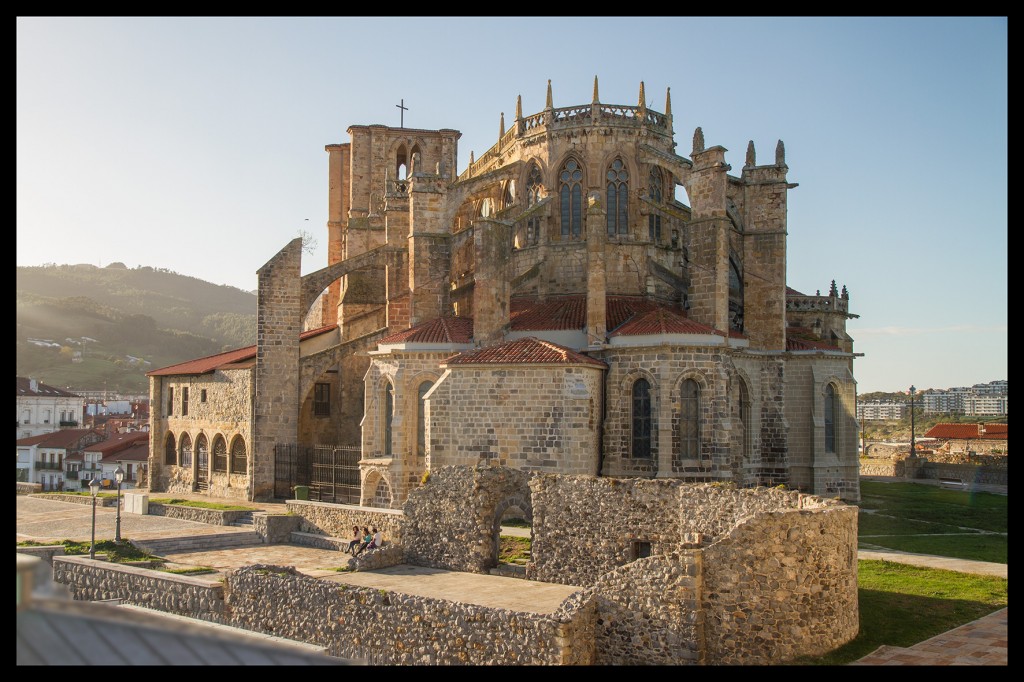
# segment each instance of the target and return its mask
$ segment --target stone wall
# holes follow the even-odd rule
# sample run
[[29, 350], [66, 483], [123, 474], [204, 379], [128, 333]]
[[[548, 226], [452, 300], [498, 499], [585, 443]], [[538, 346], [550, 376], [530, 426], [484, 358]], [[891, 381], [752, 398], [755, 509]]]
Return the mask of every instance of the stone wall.
[[570, 474], [597, 474], [602, 406], [602, 369], [595, 366], [516, 365], [452, 366], [428, 393], [429, 433], [428, 467], [433, 471], [442, 466], [459, 465], [473, 466], [482, 461], [525, 470], [559, 472]]
[[224, 603], [224, 587], [220, 582], [198, 577], [183, 576], [75, 556], [53, 558], [53, 580], [68, 587], [74, 600], [98, 601], [119, 599], [125, 602], [161, 611], [224, 624], [230, 624], [227, 610]]
[[42, 483], [16, 482], [16, 495], [25, 495], [39, 493], [42, 491]]
[[214, 525], [229, 525], [246, 516], [252, 514], [254, 510], [221, 510], [179, 505], [155, 503], [151, 501], [148, 506], [148, 514], [155, 516], [160, 516]]
[[289, 513], [294, 514], [301, 519], [296, 530], [300, 532], [317, 534], [351, 540], [353, 526], [377, 528], [381, 531], [386, 542], [402, 543], [405, 514], [400, 510], [382, 509], [308, 501], [287, 500], [286, 504]]
[[[91, 505], [93, 501], [92, 495], [79, 495], [55, 493], [39, 493], [38, 495], [32, 494], [46, 500], [85, 505]], [[117, 506], [117, 500], [116, 496], [107, 497], [97, 495], [95, 504], [99, 507], [113, 507]]]
[[764, 511], [739, 523], [732, 531], [703, 550], [702, 612], [705, 626], [706, 661], [742, 665], [764, 665], [789, 661], [799, 656], [819, 656], [856, 638], [859, 628], [857, 577], [857, 507], [841, 505], [811, 509]]
[[554, 614], [523, 613], [347, 585], [341, 580], [324, 580], [302, 576], [289, 567], [257, 566], [232, 571], [228, 579], [227, 602], [234, 626], [327, 647], [329, 655], [365, 660], [371, 663], [395, 665], [586, 665], [593, 661], [592, 633], [594, 613], [593, 601], [580, 596], [568, 598]]
[[407, 563], [461, 571], [482, 573], [497, 564], [497, 545], [501, 519], [506, 508], [517, 507], [530, 516], [532, 512], [528, 482], [530, 474], [519, 470], [503, 467], [476, 467], [458, 466], [443, 468], [432, 472], [426, 484], [410, 492], [404, 508], [406, 521], [401, 540], [404, 548]]

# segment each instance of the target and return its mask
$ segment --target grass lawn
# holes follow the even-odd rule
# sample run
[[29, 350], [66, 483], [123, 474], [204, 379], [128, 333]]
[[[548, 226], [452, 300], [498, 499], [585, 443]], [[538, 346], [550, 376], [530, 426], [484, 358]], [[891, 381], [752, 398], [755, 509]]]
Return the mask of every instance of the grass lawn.
[[1008, 517], [1007, 496], [988, 493], [972, 493], [913, 483], [888, 483], [873, 481], [861, 481], [861, 496], [859, 520], [859, 545], [861, 549], [890, 549], [909, 552], [1008, 564], [1008, 548], [1007, 533]]

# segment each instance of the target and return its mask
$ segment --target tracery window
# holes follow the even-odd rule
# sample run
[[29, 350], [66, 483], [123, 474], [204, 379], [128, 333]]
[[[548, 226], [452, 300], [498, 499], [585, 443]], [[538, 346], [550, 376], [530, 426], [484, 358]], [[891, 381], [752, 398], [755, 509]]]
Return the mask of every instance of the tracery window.
[[641, 378], [634, 382], [632, 388], [632, 412], [631, 417], [632, 425], [631, 454], [633, 458], [651, 458], [651, 433], [652, 419], [650, 389], [650, 385], [647, 380]]
[[680, 454], [683, 459], [697, 459], [699, 455], [700, 425], [700, 389], [696, 381], [692, 379], [687, 379], [682, 382], [681, 389], [680, 434]]
[[213, 470], [216, 472], [227, 472], [228, 468], [228, 455], [227, 446], [223, 436], [217, 435], [214, 441], [213, 450]]
[[582, 230], [582, 170], [578, 163], [575, 159], [568, 159], [559, 173], [560, 190], [561, 235], [563, 239], [580, 239]]
[[[662, 173], [659, 167], [653, 165], [650, 170], [648, 195], [651, 200], [660, 204], [663, 202], [663, 191], [664, 183]], [[662, 216], [653, 212], [648, 215], [649, 239], [655, 243], [660, 243], [662, 236]]]
[[230, 461], [231, 473], [240, 474], [245, 474], [247, 466], [246, 449], [244, 441], [240, 436], [234, 439], [231, 449], [231, 459]]
[[192, 463], [192, 442], [189, 434], [186, 433], [181, 435], [179, 446], [179, 465], [183, 467], [191, 467]]
[[393, 439], [392, 424], [394, 413], [394, 390], [392, 384], [388, 382], [385, 389], [384, 420], [384, 457], [390, 457], [392, 453], [392, 445]]
[[[527, 181], [526, 206], [527, 209], [535, 205], [540, 201], [542, 188], [542, 181], [540, 169], [536, 163], [531, 163]], [[528, 245], [537, 245], [539, 238], [540, 224], [541, 220], [539, 216], [534, 216], [527, 219], [527, 230], [526, 241]]]
[[744, 327], [744, 310], [742, 278], [739, 267], [735, 258], [730, 256], [729, 263], [729, 318], [730, 330], [742, 332]]
[[606, 172], [607, 204], [607, 211], [606, 216], [608, 236], [624, 235], [628, 233], [628, 172], [621, 158], [616, 158], [611, 164]]
[[825, 445], [825, 452], [836, 453], [836, 435], [837, 411], [838, 403], [834, 385], [830, 383], [825, 386], [824, 413]]

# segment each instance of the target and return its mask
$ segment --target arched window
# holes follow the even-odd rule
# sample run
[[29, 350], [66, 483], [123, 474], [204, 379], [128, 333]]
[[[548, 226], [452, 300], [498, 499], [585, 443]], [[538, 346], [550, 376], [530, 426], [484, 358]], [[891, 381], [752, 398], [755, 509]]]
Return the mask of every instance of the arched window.
[[633, 458], [651, 458], [651, 446], [652, 416], [650, 392], [650, 383], [645, 379], [639, 379], [632, 385], [632, 428], [631, 453]]
[[[527, 183], [526, 206], [527, 209], [535, 205], [540, 201], [542, 188], [541, 172], [536, 162], [532, 163], [528, 174]], [[538, 244], [541, 218], [536, 215], [527, 219], [527, 230], [526, 241], [528, 245], [533, 245]]]
[[218, 434], [214, 440], [213, 449], [213, 470], [216, 472], [227, 472], [228, 468], [228, 454], [227, 447], [224, 437]]
[[168, 465], [177, 465], [177, 453], [175, 445], [175, 440], [173, 434], [168, 433], [165, 442], [165, 458], [164, 463]]
[[238, 436], [233, 441], [231, 449], [231, 457], [230, 461], [231, 473], [236, 474], [245, 474], [247, 470], [247, 464], [246, 449], [244, 441], [242, 437]]
[[419, 385], [418, 392], [417, 419], [417, 455], [421, 457], [425, 456], [425, 444], [426, 440], [425, 429], [425, 404], [424, 397], [433, 385], [431, 381], [424, 381]]
[[829, 453], [836, 453], [836, 432], [838, 402], [834, 385], [830, 383], [825, 386], [824, 411], [825, 451]]
[[606, 215], [608, 236], [624, 235], [628, 233], [628, 171], [620, 158], [616, 158], [606, 171], [607, 205], [607, 211]]
[[197, 466], [202, 475], [204, 473], [208, 470], [209, 462], [209, 450], [207, 438], [204, 434], [200, 434], [196, 440], [195, 447]]
[[744, 323], [744, 310], [742, 277], [738, 263], [734, 257], [730, 257], [729, 262], [729, 299], [728, 303], [729, 307], [729, 318], [730, 330], [742, 332]]
[[501, 202], [499, 210], [503, 210], [511, 206], [515, 202], [516, 193], [515, 180], [513, 179], [504, 184]]
[[192, 463], [192, 442], [189, 434], [185, 433], [180, 437], [179, 446], [179, 465], [183, 467], [191, 467]]
[[[652, 166], [650, 171], [649, 180], [649, 188], [648, 195], [651, 200], [659, 204], [663, 203], [663, 194], [664, 182], [661, 170], [656, 166]], [[655, 243], [660, 243], [662, 238], [661, 223], [661, 215], [653, 212], [648, 215], [649, 239]]]
[[700, 389], [696, 381], [692, 379], [685, 379], [681, 385], [680, 434], [680, 456], [685, 459], [699, 459], [700, 423]]
[[738, 409], [739, 413], [740, 437], [740, 444], [742, 451], [742, 456], [747, 457], [751, 455], [751, 444], [752, 436], [750, 399], [746, 384], [741, 379], [739, 382], [739, 402]]
[[563, 239], [579, 239], [582, 231], [582, 170], [578, 163], [575, 159], [569, 159], [564, 165], [560, 172], [561, 235]]
[[392, 424], [394, 413], [394, 390], [391, 383], [387, 382], [385, 387], [384, 406], [384, 456], [389, 458], [392, 454], [392, 445], [393, 439]]

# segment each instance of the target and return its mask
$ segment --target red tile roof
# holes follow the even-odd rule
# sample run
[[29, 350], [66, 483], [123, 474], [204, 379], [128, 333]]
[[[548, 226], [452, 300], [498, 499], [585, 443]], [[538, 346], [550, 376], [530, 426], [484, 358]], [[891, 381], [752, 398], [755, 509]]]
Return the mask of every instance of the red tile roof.
[[600, 367], [607, 367], [606, 363], [573, 351], [568, 348], [532, 337], [525, 337], [510, 342], [466, 352], [454, 356], [444, 361], [440, 366], [482, 364], [582, 364]]
[[712, 328], [693, 321], [669, 309], [659, 307], [644, 313], [636, 315], [613, 332], [609, 336], [632, 335], [687, 334], [719, 334]]
[[786, 286], [786, 296], [804, 296], [806, 295], [788, 286]]
[[[257, 346], [253, 345], [161, 368], [148, 372], [145, 376], [194, 375], [210, 373], [226, 365], [236, 363], [255, 358], [257, 353]], [[334, 324], [300, 333], [300, 341], [308, 339], [328, 332], [336, 328]]]
[[473, 319], [468, 317], [440, 317], [417, 325], [408, 329], [390, 335], [380, 340], [378, 344], [417, 343], [454, 343], [463, 344], [472, 342], [473, 326]]
[[16, 445], [41, 445], [52, 448], [65, 448], [76, 445], [83, 437], [94, 433], [101, 436], [103, 435], [101, 431], [90, 429], [63, 429], [58, 431], [25, 438], [16, 441]]
[[17, 396], [32, 396], [55, 397], [82, 397], [75, 394], [37, 381], [35, 390], [32, 390], [31, 379], [24, 377], [17, 377]]
[[980, 424], [963, 424], [941, 423], [935, 425], [925, 433], [925, 437], [946, 439], [977, 440], [987, 439], [994, 440], [1007, 440], [1007, 424], [984, 424], [985, 433], [981, 433]]
[[142, 431], [122, 434], [118, 434], [106, 440], [87, 447], [83, 448], [83, 452], [100, 453], [105, 456], [118, 452], [141, 441], [148, 444], [149, 432]]
[[148, 440], [136, 443], [123, 449], [104, 456], [100, 462], [112, 463], [118, 461], [144, 461], [148, 460], [149, 454], [149, 445]]

